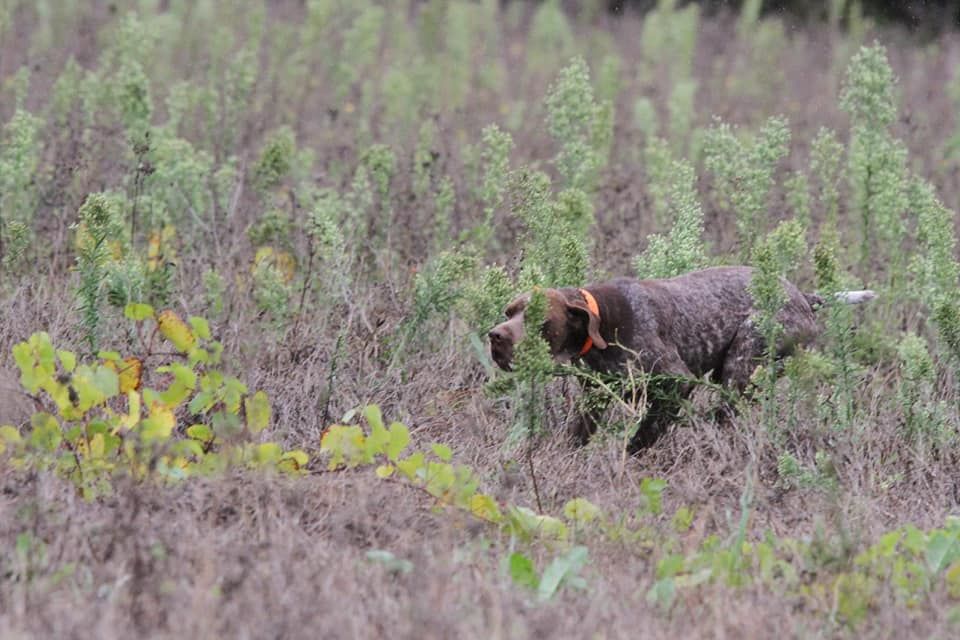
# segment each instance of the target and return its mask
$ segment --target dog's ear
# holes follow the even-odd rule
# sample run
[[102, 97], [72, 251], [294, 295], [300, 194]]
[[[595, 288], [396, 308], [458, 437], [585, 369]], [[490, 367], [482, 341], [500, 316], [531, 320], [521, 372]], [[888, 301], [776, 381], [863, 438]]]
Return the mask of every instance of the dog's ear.
[[567, 299], [567, 308], [570, 313], [581, 315], [585, 315], [587, 319], [587, 332], [594, 346], [598, 349], [603, 350], [609, 346], [600, 334], [600, 319], [598, 315], [589, 309], [584, 300], [573, 300]]

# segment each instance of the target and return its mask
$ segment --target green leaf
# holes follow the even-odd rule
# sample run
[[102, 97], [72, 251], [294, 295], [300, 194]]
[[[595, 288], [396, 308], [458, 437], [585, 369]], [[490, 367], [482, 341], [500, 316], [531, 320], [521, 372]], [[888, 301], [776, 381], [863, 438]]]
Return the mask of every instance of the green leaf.
[[563, 510], [565, 517], [581, 524], [586, 524], [593, 521], [601, 514], [600, 509], [586, 499], [580, 498], [575, 498], [570, 500], [564, 505]]
[[387, 457], [392, 461], [396, 461], [398, 457], [406, 448], [410, 441], [410, 436], [407, 427], [397, 421], [391, 424], [389, 431], [390, 435], [390, 441], [386, 448]]
[[391, 465], [381, 465], [376, 468], [375, 473], [379, 478], [384, 479], [389, 477], [395, 472], [395, 467]]
[[22, 438], [18, 430], [13, 425], [4, 425], [0, 427], [0, 441], [12, 444], [18, 444], [22, 442]]
[[188, 320], [195, 335], [202, 340], [209, 340], [211, 336], [209, 325], [207, 321], [204, 318], [195, 316], [191, 316]]
[[232, 414], [238, 414], [240, 410], [241, 400], [248, 390], [246, 385], [234, 377], [228, 377], [224, 379], [224, 387], [223, 400], [226, 411]]
[[557, 591], [564, 580], [575, 576], [586, 562], [588, 555], [588, 549], [583, 546], [575, 546], [568, 553], [553, 560], [543, 573], [538, 588], [538, 599], [542, 602], [549, 600]]
[[396, 462], [397, 468], [410, 480], [415, 480], [425, 468], [424, 463], [424, 457], [422, 452], [417, 452], [402, 460]]
[[253, 433], [259, 433], [268, 426], [271, 418], [271, 408], [266, 393], [262, 391], [258, 391], [251, 396], [245, 397], [244, 404], [248, 428]]
[[363, 411], [365, 417], [372, 431], [378, 429], [385, 429], [383, 422], [381, 411], [377, 405], [367, 405]]
[[933, 575], [937, 575], [945, 568], [951, 564], [960, 554], [960, 549], [958, 546], [957, 533], [946, 533], [942, 531], [936, 531], [929, 539], [925, 553], [925, 557], [928, 568]]
[[32, 447], [48, 452], [53, 452], [60, 444], [62, 437], [60, 426], [55, 417], [46, 412], [37, 412], [31, 418], [31, 424], [32, 430], [29, 436], [29, 441]]
[[692, 525], [694, 514], [693, 510], [686, 506], [681, 506], [676, 511], [672, 519], [672, 523], [675, 530], [679, 533], [687, 532]]
[[390, 435], [379, 416], [378, 410], [368, 420], [371, 430], [366, 442], [367, 452], [371, 459], [378, 455], [385, 453], [390, 440]]
[[452, 453], [451, 449], [447, 446], [443, 444], [438, 443], [434, 443], [430, 445], [433, 452], [441, 461], [448, 462], [452, 459]]
[[151, 305], [142, 303], [130, 303], [125, 306], [124, 311], [125, 317], [133, 321], [142, 321], [154, 317], [155, 313], [154, 309]]
[[212, 408], [216, 401], [216, 397], [211, 391], [201, 391], [195, 395], [188, 405], [188, 408], [192, 414], [197, 415], [207, 413]]
[[65, 372], [70, 373], [76, 368], [76, 355], [72, 352], [64, 350], [58, 350], [57, 355]]
[[122, 358], [119, 352], [113, 351], [98, 351], [98, 357], [103, 360], [117, 362], [121, 362]]
[[537, 588], [540, 581], [537, 575], [533, 561], [525, 555], [518, 552], [513, 552], [509, 558], [509, 567], [510, 575], [514, 583], [520, 586], [533, 589]]
[[667, 486], [666, 480], [651, 478], [644, 478], [641, 482], [641, 492], [645, 498], [647, 511], [654, 515], [659, 514], [662, 510], [662, 495]]
[[673, 577], [683, 571], [685, 563], [685, 559], [683, 555], [675, 554], [670, 554], [661, 559], [657, 565], [657, 577], [662, 578]]
[[187, 436], [193, 439], [204, 443], [208, 443], [212, 441], [214, 437], [212, 430], [206, 424], [194, 424], [187, 428], [186, 432]]
[[279, 461], [283, 453], [282, 449], [277, 443], [270, 442], [257, 445], [254, 449], [254, 458], [255, 462], [262, 465], [273, 464]]
[[646, 597], [648, 603], [660, 606], [664, 611], [669, 610], [673, 603], [676, 595], [676, 586], [673, 577], [658, 580], [648, 591]]

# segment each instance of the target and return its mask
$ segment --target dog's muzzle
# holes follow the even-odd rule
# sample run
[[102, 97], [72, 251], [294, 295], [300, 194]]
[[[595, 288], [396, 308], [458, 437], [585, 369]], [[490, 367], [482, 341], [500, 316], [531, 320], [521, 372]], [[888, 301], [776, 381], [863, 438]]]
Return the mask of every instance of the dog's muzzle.
[[493, 361], [503, 370], [508, 371], [512, 371], [512, 364], [513, 341], [509, 333], [501, 325], [493, 329], [488, 333], [488, 337], [490, 344], [490, 351]]

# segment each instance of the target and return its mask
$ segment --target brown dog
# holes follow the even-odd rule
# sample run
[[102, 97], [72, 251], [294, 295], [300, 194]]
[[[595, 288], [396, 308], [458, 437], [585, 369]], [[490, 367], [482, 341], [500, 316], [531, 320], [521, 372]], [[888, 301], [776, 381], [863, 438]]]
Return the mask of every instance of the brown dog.
[[[765, 352], [764, 340], [753, 325], [753, 300], [749, 290], [753, 269], [749, 267], [714, 267], [668, 279], [648, 280], [621, 278], [583, 288], [545, 289], [549, 307], [541, 332], [558, 362], [580, 361], [597, 372], [624, 372], [630, 363], [655, 376], [654, 389], [648, 388], [649, 407], [629, 448], [634, 451], [651, 445], [678, 416], [682, 401], [693, 390], [693, 378], [710, 374], [713, 380], [742, 393]], [[824, 303], [817, 295], [801, 293], [794, 284], [783, 282], [787, 300], [777, 317], [784, 330], [775, 351], [778, 358], [791, 354], [797, 346], [810, 342], [819, 332], [814, 311]], [[524, 335], [524, 311], [530, 294], [523, 294], [506, 307], [507, 320], [493, 328], [488, 334], [492, 358], [503, 369], [510, 370], [514, 347]], [[596, 429], [604, 407], [596, 407], [583, 413], [572, 431], [580, 443], [586, 443]], [[839, 301], [854, 304], [875, 298], [873, 291], [852, 291], [835, 294]]]

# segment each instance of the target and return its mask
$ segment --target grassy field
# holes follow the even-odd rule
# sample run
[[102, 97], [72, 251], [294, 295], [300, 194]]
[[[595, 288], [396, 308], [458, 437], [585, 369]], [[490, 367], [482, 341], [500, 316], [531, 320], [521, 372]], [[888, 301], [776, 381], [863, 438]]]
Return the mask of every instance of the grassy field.
[[[841, 0], [830, 24], [758, 16], [753, 0], [738, 14], [703, 15], [665, 0], [649, 15], [608, 15], [592, 2], [573, 15], [552, 2], [276, 0], [260, 3], [154, 0], [77, 3], [0, 2], [0, 582], [0, 637], [558, 637], [953, 637], [960, 632], [960, 296], [953, 210], [960, 200], [960, 41], [952, 32], [931, 40], [871, 23]], [[824, 336], [774, 375], [757, 370], [758, 399], [724, 425], [712, 419], [721, 393], [703, 383], [679, 421], [652, 449], [628, 458], [622, 446], [644, 403], [623, 403], [588, 447], [575, 448], [565, 432], [580, 397], [573, 370], [554, 377], [537, 338], [528, 341], [517, 373], [494, 372], [482, 338], [513, 295], [534, 285], [578, 285], [616, 275], [665, 276], [712, 264], [755, 264], [770, 283], [785, 275], [809, 292], [871, 287], [880, 298], [864, 308], [823, 310]], [[755, 288], [762, 321], [780, 306], [779, 286]]]

